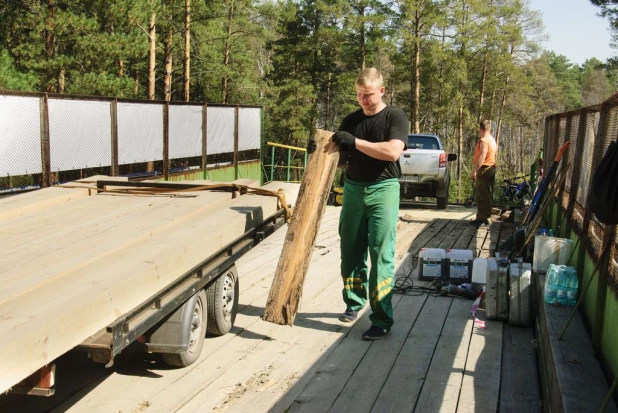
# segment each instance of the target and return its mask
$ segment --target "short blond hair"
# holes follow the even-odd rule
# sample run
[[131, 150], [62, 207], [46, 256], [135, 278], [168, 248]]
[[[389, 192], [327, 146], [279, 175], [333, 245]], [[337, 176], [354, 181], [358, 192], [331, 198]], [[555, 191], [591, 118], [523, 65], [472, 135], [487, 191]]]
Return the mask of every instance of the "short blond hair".
[[379, 70], [375, 68], [366, 68], [361, 70], [356, 79], [355, 85], [360, 86], [365, 86], [369, 84], [373, 85], [379, 88], [382, 88], [384, 84], [383, 76]]
[[479, 125], [481, 130], [486, 131], [491, 131], [492, 129], [492, 122], [489, 120], [482, 120]]

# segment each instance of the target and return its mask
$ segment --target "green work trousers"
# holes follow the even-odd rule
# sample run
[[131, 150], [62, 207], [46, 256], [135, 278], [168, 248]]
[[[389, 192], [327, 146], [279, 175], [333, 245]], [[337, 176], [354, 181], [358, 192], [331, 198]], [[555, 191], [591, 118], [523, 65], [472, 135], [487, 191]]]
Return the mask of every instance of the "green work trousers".
[[[393, 324], [393, 315], [392, 298], [394, 283], [394, 263], [396, 228], [398, 218], [400, 187], [398, 179], [390, 179], [372, 183], [345, 182], [343, 202], [339, 225], [339, 232], [341, 240], [341, 272], [343, 280], [343, 298], [347, 308], [357, 311], [361, 310], [369, 297], [372, 313], [370, 317], [372, 325], [389, 330]], [[368, 274], [367, 256], [371, 259], [371, 269]]]
[[496, 168], [494, 167], [487, 167], [483, 166], [478, 172], [475, 181], [475, 199], [477, 206], [477, 212], [476, 219], [489, 221], [492, 214], [492, 196], [495, 182]]

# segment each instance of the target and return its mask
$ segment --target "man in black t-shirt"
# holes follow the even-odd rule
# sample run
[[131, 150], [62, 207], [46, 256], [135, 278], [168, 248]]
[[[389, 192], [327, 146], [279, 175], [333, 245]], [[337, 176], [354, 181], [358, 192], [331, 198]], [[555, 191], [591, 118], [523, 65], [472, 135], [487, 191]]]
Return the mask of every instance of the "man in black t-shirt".
[[[341, 272], [344, 285], [343, 294], [346, 310], [339, 319], [344, 322], [353, 322], [369, 298], [372, 311], [370, 318], [372, 325], [363, 335], [364, 340], [379, 340], [389, 333], [393, 323], [392, 299], [394, 283], [394, 257], [396, 226], [398, 218], [400, 189], [399, 180], [401, 173], [399, 158], [406, 145], [408, 133], [408, 122], [405, 114], [402, 110], [385, 104], [382, 99], [385, 91], [382, 74], [376, 68], [369, 68], [361, 71], [356, 80], [357, 99], [361, 108], [344, 119], [338, 132], [331, 138], [339, 147], [343, 159], [347, 159], [343, 203], [340, 219], [339, 232], [341, 239]], [[315, 149], [315, 141], [310, 140], [307, 149], [310, 154]], [[371, 259], [371, 270], [368, 275], [367, 257]]]

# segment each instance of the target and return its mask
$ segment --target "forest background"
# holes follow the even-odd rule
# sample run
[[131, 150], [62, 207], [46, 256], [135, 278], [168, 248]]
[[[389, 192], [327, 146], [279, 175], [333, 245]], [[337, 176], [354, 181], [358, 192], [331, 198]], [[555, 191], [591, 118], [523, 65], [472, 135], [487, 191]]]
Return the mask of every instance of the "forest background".
[[[264, 109], [264, 140], [302, 147], [316, 127], [336, 131], [343, 117], [358, 107], [353, 82], [360, 68], [374, 66], [384, 72], [386, 84], [385, 101], [407, 111], [412, 133], [434, 133], [440, 136], [448, 152], [458, 154], [458, 160], [452, 163], [451, 200], [461, 200], [471, 193], [469, 170], [480, 119], [492, 119], [499, 148], [500, 178], [528, 173], [541, 148], [546, 115], [602, 102], [618, 89], [618, 61], [591, 59], [578, 66], [563, 56], [541, 48], [545, 33], [540, 13], [531, 9], [525, 0], [106, 0], [7, 0], [0, 2], [0, 89], [147, 99], [262, 105]], [[591, 0], [616, 28], [616, 0]], [[271, 151], [262, 151], [267, 158]]]

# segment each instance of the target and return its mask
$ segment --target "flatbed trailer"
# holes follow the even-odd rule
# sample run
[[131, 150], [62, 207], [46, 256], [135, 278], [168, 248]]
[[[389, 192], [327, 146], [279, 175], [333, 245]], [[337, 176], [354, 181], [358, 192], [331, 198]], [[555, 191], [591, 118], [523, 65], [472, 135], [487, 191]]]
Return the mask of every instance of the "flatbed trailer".
[[[213, 252], [207, 253], [180, 273], [170, 277], [171, 281], [109, 323], [101, 316], [101, 322], [93, 333], [61, 351], [55, 358], [72, 349], [87, 351], [93, 360], [111, 367], [115, 357], [127, 347], [136, 341], [142, 344], [145, 351], [163, 353], [163, 360], [170, 365], [180, 367], [190, 365], [199, 357], [206, 332], [213, 335], [223, 335], [232, 328], [238, 307], [239, 287], [235, 262], [248, 251], [284, 224], [289, 217], [289, 206], [281, 204], [281, 198], [273, 197], [268, 203], [276, 202], [276, 207], [254, 206], [256, 198], [251, 195], [240, 195], [248, 190], [242, 185], [213, 186], [213, 182], [183, 183], [124, 182], [116, 180], [97, 179], [95, 193], [121, 193], [127, 190], [141, 197], [147, 192], [157, 197], [173, 194], [182, 198], [208, 188], [231, 193], [231, 198], [218, 200], [221, 206], [204, 210], [209, 214], [217, 216], [218, 210], [231, 209], [246, 216], [244, 231], [220, 236], [228, 240]], [[53, 359], [39, 366], [32, 374], [27, 370], [28, 377], [15, 376], [15, 369], [11, 372], [13, 379], [4, 382], [0, 392], [8, 392], [44, 396], [53, 396], [55, 387], [55, 365]], [[273, 192], [281, 188], [292, 203], [298, 190], [298, 184], [272, 183], [264, 188]], [[10, 302], [11, 297], [3, 297], [0, 288], [0, 331], [5, 320], [15, 316], [4, 311], [3, 304]], [[10, 208], [3, 210], [0, 204], [0, 223], [4, 217], [16, 216]], [[0, 366], [9, 352], [3, 352], [4, 348], [0, 344]], [[187, 249], [186, 245], [176, 245], [175, 252]], [[195, 223], [189, 219], [183, 222], [189, 228]], [[62, 208], [71, 201], [57, 205], [54, 209]], [[95, 290], [99, 280], [95, 280], [92, 285]], [[239, 202], [247, 196], [247, 202]], [[187, 243], [195, 241], [188, 237]], [[4, 275], [0, 271], [0, 281]], [[261, 214], [266, 210], [273, 212]], [[258, 189], [259, 193], [266, 191]]]

